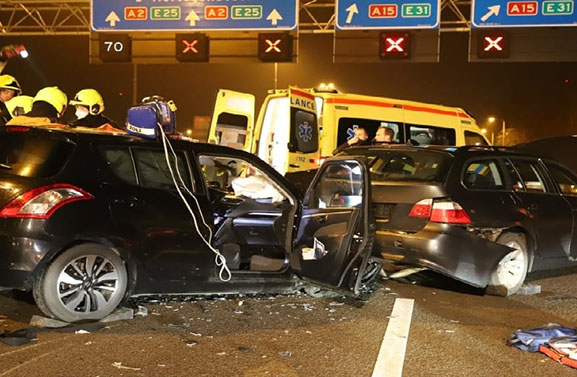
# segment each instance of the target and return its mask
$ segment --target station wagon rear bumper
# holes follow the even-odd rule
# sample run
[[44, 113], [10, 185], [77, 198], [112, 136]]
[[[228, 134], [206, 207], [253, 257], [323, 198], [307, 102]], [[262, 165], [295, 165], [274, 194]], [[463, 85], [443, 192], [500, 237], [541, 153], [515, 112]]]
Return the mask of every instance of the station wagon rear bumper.
[[511, 248], [483, 239], [468, 231], [464, 227], [437, 223], [428, 223], [421, 231], [411, 234], [389, 231], [377, 231], [373, 252], [374, 256], [402, 264], [422, 266], [473, 286], [482, 288], [487, 286], [492, 273], [496, 268], [500, 260], [513, 250]]

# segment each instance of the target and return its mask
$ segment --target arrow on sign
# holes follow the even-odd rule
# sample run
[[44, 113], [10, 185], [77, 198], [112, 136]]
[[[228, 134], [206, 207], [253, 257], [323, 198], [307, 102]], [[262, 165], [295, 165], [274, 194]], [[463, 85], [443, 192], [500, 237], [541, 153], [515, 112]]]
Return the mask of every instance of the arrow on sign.
[[117, 14], [113, 11], [111, 11], [108, 15], [105, 20], [106, 23], [107, 21], [110, 25], [110, 27], [115, 27], [116, 23], [121, 21]]
[[275, 26], [277, 25], [278, 21], [283, 20], [283, 18], [280, 14], [276, 9], [273, 9], [269, 15], [267, 16], [267, 20], [271, 21], [272, 25]]
[[496, 5], [488, 7], [489, 11], [485, 15], [481, 17], [481, 21], [484, 22], [492, 16], [494, 16], [492, 15], [498, 16], [500, 11], [500, 5]]
[[194, 27], [197, 21], [200, 21], [200, 19], [196, 12], [193, 10], [191, 10], [185, 19], [185, 21], [189, 21], [191, 27]]
[[356, 3], [353, 3], [353, 4], [346, 9], [346, 10], [348, 13], [348, 15], [346, 21], [347, 24], [350, 24], [352, 21], [354, 14], [358, 14], [359, 12]]

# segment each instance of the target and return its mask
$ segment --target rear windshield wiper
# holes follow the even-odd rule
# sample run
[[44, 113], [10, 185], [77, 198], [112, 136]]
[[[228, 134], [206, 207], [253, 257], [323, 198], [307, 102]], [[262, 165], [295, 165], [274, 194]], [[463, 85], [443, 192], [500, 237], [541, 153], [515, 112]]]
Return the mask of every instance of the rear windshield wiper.
[[13, 166], [5, 164], [1, 163], [0, 164], [0, 168], [6, 169], [10, 169], [11, 171], [12, 167]]

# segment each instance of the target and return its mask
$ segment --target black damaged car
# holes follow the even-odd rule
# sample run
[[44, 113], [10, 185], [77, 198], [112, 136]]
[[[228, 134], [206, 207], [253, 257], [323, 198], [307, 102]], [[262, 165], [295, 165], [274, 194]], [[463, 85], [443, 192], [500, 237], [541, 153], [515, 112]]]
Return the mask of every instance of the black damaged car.
[[[302, 203], [290, 184], [273, 169], [253, 155], [228, 148], [179, 140], [172, 140], [173, 151], [163, 148], [162, 142], [120, 135], [75, 132], [71, 130], [8, 126], [0, 129], [0, 286], [32, 291], [37, 305], [46, 315], [69, 322], [99, 319], [110, 313], [128, 296], [171, 294], [291, 292], [300, 287], [302, 278], [323, 286], [358, 294], [366, 281], [376, 275], [379, 269], [370, 259], [374, 229], [368, 206], [370, 195], [370, 179], [364, 158], [344, 157], [330, 159], [322, 166]], [[225, 258], [231, 273], [215, 262], [215, 250]]]
[[368, 160], [372, 185], [372, 203], [376, 225], [376, 232], [373, 256], [401, 266], [424, 267], [477, 287], [488, 287], [488, 293], [507, 296], [518, 291], [530, 271], [576, 265], [577, 258], [577, 177], [568, 169], [557, 162], [515, 149], [492, 147], [416, 147], [404, 145], [381, 145], [349, 148], [343, 155], [365, 156]]

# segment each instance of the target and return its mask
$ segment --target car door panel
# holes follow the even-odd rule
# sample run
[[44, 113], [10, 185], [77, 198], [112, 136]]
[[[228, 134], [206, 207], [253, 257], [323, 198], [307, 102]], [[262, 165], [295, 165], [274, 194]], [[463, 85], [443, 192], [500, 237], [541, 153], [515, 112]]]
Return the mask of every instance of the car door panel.
[[374, 225], [369, 211], [370, 201], [370, 183], [365, 162], [354, 157], [333, 158], [320, 169], [305, 197], [302, 216], [298, 229], [291, 258], [291, 266], [297, 274], [320, 285], [339, 289], [355, 294], [359, 293], [360, 281], [372, 248], [372, 243], [374, 236]]
[[[154, 181], [144, 182], [141, 175], [138, 176], [138, 183], [127, 184], [118, 179], [118, 171], [113, 171], [117, 174], [116, 178], [110, 175], [103, 177], [102, 187], [106, 194], [114, 225], [132, 250], [138, 250], [138, 277], [137, 292], [155, 293], [164, 291], [179, 292], [183, 280], [204, 281], [215, 274], [213, 253], [205, 244], [197, 231], [192, 217], [175, 188], [146, 187], [145, 185], [155, 185]], [[208, 235], [208, 231], [202, 222], [202, 218], [193, 200], [190, 198], [189, 204], [196, 216], [199, 229]], [[197, 200], [202, 202], [207, 200], [206, 196], [197, 194]], [[133, 155], [128, 148], [123, 149], [130, 160]], [[159, 149], [154, 149], [154, 153], [163, 153]], [[210, 218], [206, 222], [210, 224]]]
[[[573, 227], [573, 218], [571, 208], [567, 200], [557, 193], [547, 180], [543, 169], [538, 160], [530, 159], [510, 159], [522, 182], [516, 183], [513, 178], [517, 210], [521, 214], [525, 216], [528, 228], [532, 230], [535, 241], [535, 251], [541, 258], [553, 258], [566, 257], [569, 253], [569, 241], [572, 237]], [[524, 187], [515, 187], [519, 184]]]

